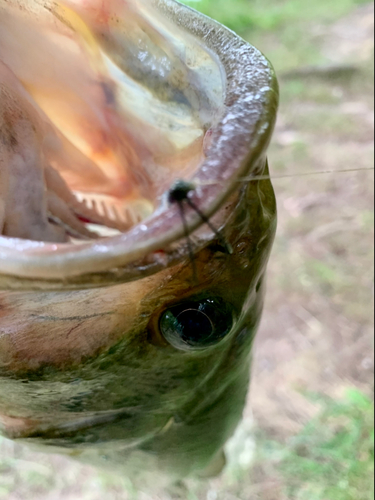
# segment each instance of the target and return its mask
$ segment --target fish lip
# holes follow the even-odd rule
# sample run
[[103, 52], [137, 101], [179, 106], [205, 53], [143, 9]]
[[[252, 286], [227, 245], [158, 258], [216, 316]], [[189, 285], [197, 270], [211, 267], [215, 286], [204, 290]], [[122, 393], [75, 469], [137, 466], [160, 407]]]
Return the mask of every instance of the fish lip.
[[[274, 128], [279, 97], [277, 80], [271, 64], [260, 52], [228, 29], [188, 7], [173, 0], [152, 0], [153, 4], [163, 12], [182, 29], [203, 39], [206, 46], [215, 52], [223, 64], [227, 77], [226, 107], [213, 139], [210, 155], [202, 165], [195, 177], [200, 187], [196, 190], [192, 200], [209, 217], [220, 209], [238, 187], [238, 180], [255, 172], [264, 156]], [[177, 262], [184, 260], [185, 256], [169, 250], [170, 244], [183, 238], [185, 233], [178, 208], [169, 206], [163, 208], [151, 218], [122, 235], [77, 246], [69, 244], [62, 245], [0, 237], [0, 289], [21, 289], [25, 290], [85, 287], [98, 286], [106, 275], [114, 276], [113, 270], [120, 270], [120, 282], [127, 282], [139, 279], [141, 275], [150, 275]], [[203, 224], [199, 215], [188, 212], [187, 224], [190, 234]], [[183, 15], [186, 22], [183, 26], [181, 19]], [[161, 248], [165, 258], [161, 261]]]

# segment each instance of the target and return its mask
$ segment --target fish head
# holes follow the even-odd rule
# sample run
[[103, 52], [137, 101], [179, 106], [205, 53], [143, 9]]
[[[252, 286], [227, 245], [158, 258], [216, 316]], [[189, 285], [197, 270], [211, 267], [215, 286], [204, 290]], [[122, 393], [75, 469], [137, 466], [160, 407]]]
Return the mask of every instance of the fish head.
[[63, 2], [0, 0], [0, 134], [0, 181], [2, 233], [0, 244], [0, 428], [3, 435], [101, 465], [119, 468], [144, 485], [145, 477], [177, 479], [206, 469], [233, 433], [241, 417], [248, 388], [251, 349], [263, 306], [264, 276], [276, 228], [276, 205], [265, 156], [275, 122], [278, 99], [277, 83], [271, 65], [259, 51], [222, 26], [173, 0], [125, 1], [68, 0]]

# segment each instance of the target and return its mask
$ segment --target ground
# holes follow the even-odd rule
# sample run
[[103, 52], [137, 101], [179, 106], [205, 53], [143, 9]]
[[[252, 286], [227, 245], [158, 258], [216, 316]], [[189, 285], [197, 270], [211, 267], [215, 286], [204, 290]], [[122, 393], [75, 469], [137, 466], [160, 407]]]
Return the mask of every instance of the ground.
[[[281, 106], [279, 119], [269, 157], [279, 206], [279, 230], [269, 270], [267, 303], [256, 346], [251, 390], [243, 424], [232, 446], [228, 470], [222, 477], [205, 484], [189, 484], [189, 491], [181, 494], [185, 500], [369, 500], [373, 498], [373, 277], [373, 172], [364, 169], [373, 168], [373, 3], [351, 0], [317, 0], [308, 5], [298, 0], [231, 0], [229, 9], [227, 0], [203, 0], [188, 3], [227, 24], [265, 52], [275, 65], [281, 84]], [[128, 482], [55, 457], [33, 453], [2, 439], [0, 443], [0, 499], [77, 500], [160, 500], [134, 491]], [[298, 174], [328, 170], [337, 172], [303, 177]], [[337, 173], [352, 168], [360, 171], [349, 173]]]

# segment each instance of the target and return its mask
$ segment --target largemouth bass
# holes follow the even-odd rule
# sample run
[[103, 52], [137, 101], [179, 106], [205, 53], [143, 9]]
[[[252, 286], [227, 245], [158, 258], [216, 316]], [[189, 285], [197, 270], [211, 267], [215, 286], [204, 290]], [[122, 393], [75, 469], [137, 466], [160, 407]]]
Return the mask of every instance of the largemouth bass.
[[[279, 90], [272, 67], [260, 52], [219, 24], [173, 0], [112, 0], [104, 3], [93, 0], [40, 1], [0, 0], [0, 311], [0, 431], [6, 437], [46, 447], [84, 461], [125, 471], [134, 481], [144, 484], [149, 477], [163, 484], [206, 470], [221, 457], [221, 451], [240, 421], [248, 388], [252, 343], [262, 312], [265, 272], [276, 228], [276, 204], [270, 180], [257, 177], [268, 174], [266, 152], [275, 124]], [[177, 200], [173, 185], [187, 185], [186, 197]]]

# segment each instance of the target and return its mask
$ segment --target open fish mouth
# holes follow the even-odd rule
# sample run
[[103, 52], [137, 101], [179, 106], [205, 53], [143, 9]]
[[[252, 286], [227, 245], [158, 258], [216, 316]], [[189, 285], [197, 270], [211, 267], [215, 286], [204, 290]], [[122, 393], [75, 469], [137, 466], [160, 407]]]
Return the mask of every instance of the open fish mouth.
[[176, 480], [206, 469], [232, 435], [242, 415], [248, 387], [252, 344], [262, 311], [266, 268], [276, 229], [276, 205], [265, 156], [276, 118], [278, 87], [271, 65], [259, 51], [219, 24], [172, 0], [0, 0], [0, 432], [8, 437], [60, 448], [84, 461], [118, 468], [143, 485], [143, 469], [153, 487], [156, 478]]
[[[38, 1], [0, 0], [0, 271], [2, 288], [44, 286], [49, 282], [95, 286], [113, 277], [113, 270], [124, 269], [121, 280], [134, 280], [141, 267], [144, 274], [177, 258], [175, 242], [202, 226], [203, 220], [192, 210], [186, 210], [186, 228], [179, 209], [170, 205], [165, 194], [178, 179], [192, 179], [197, 187], [191, 197], [207, 218], [218, 212], [236, 189], [242, 176], [259, 173], [273, 128], [277, 103], [277, 83], [272, 69], [262, 54], [221, 26], [173, 0], [116, 0], [106, 3], [93, 0]], [[202, 245], [206, 232], [192, 242], [196, 246]], [[99, 276], [94, 285], [93, 274]]]

